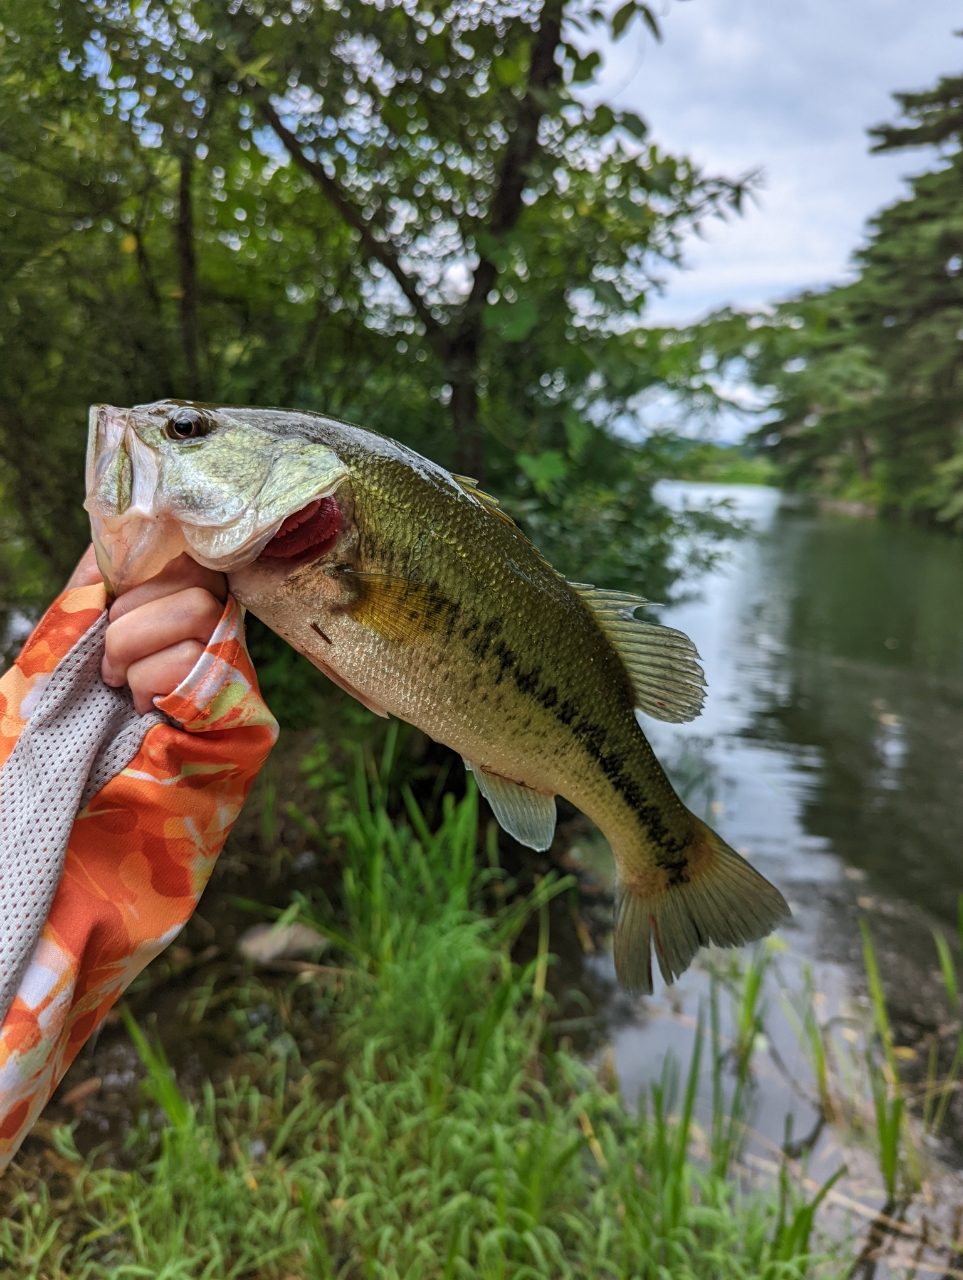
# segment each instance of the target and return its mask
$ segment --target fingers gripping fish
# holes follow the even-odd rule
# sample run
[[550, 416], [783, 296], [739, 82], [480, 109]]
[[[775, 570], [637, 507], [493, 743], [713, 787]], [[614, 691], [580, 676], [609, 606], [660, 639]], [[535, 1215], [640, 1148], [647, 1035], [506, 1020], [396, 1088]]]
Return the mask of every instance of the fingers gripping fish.
[[598, 825], [613, 849], [620, 887], [615, 936], [618, 980], [631, 992], [652, 990], [652, 950], [667, 981], [684, 971], [702, 944], [737, 945], [763, 937], [789, 913], [783, 896], [679, 801], [642, 732], [638, 712], [676, 723], [693, 719], [702, 708], [704, 684], [695, 649], [683, 633], [636, 619], [640, 597], [566, 582], [476, 484], [373, 432], [307, 412], [160, 402], [128, 410], [98, 405], [91, 412], [86, 501], [102, 572], [115, 590], [144, 579], [185, 549], [204, 565], [225, 571], [235, 598], [369, 709], [408, 721], [461, 754], [502, 827], [530, 848], [547, 849], [554, 835], [556, 794], [574, 803]]

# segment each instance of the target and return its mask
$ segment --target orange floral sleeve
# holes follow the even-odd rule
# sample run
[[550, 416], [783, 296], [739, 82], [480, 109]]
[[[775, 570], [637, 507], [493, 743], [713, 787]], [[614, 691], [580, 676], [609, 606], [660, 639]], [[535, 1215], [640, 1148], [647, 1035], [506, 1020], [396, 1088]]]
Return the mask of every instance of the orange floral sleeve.
[[[230, 596], [213, 637], [186, 681], [156, 705], [169, 719], [150, 728], [134, 758], [78, 812], [68, 843], [63, 874], [41, 937], [0, 1030], [0, 1170], [7, 1165], [79, 1050], [133, 978], [175, 937], [195, 908], [228, 833], [259, 770], [277, 736], [277, 723], [260, 697], [256, 676], [244, 645], [242, 611]], [[5, 763], [57, 663], [100, 617], [107, 602], [100, 584], [67, 591], [50, 608], [0, 683], [0, 768]]]

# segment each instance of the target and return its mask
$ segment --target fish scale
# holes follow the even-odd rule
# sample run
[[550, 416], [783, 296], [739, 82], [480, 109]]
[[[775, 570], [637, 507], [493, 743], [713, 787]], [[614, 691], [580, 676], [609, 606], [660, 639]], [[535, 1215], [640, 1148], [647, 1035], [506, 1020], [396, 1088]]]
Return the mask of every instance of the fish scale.
[[[783, 897], [678, 799], [639, 725], [638, 709], [675, 721], [690, 719], [701, 708], [703, 679], [693, 646], [681, 633], [636, 619], [640, 598], [566, 582], [474, 481], [453, 475], [395, 442], [350, 424], [303, 412], [163, 403], [128, 410], [100, 407], [92, 415], [87, 498], [102, 562], [120, 582], [136, 576], [138, 564], [185, 545], [203, 563], [225, 569], [236, 598], [342, 687], [372, 709], [410, 722], [462, 755], [501, 824], [525, 844], [547, 849], [554, 831], [556, 794], [564, 796], [597, 824], [612, 847], [620, 884], [614, 955], [619, 979], [630, 991], [652, 990], [652, 948], [665, 978], [671, 981], [706, 942], [735, 945], [761, 937], [788, 913]], [[128, 512], [115, 476], [133, 466], [133, 493], [150, 488], [136, 476], [139, 461], [157, 478], [150, 504]], [[327, 502], [324, 545], [301, 550], [320, 500]], [[125, 529], [139, 520], [138, 553], [124, 557]]]
[[[438, 585], [448, 599], [463, 602], [455, 636], [441, 635], [437, 641], [455, 644], [449, 661], [436, 667], [433, 678], [449, 692], [451, 701], [438, 699], [420, 670], [416, 678], [423, 706], [389, 706], [392, 690], [404, 677], [405, 653], [394, 647], [395, 668], [382, 690], [385, 707], [407, 720], [418, 718], [422, 728], [478, 764], [542, 790], [561, 792], [600, 825], [613, 826], [613, 808], [629, 808], [626, 798], [596, 765], [603, 751], [620, 762], [620, 774], [656, 801], [658, 836], [684, 843], [689, 829], [686, 814], [636, 722], [631, 684], [617, 654], [606, 644], [592, 615], [571, 586], [546, 564], [534, 547], [466, 495], [439, 487], [431, 494], [416, 493], [426, 480], [398, 466], [394, 484], [373, 483], [359, 521], [361, 563], [369, 570]], [[434, 543], [418, 542], [412, 522], [397, 517], [431, 501]], [[573, 725], [598, 725], [605, 737], [601, 743], [584, 732], [581, 740], [571, 732]], [[410, 496], [408, 501], [381, 503], [377, 498], [393, 489]], [[618, 825], [636, 829], [637, 812], [620, 813]], [[492, 613], [498, 602], [510, 600], [516, 607]], [[545, 626], [545, 610], [550, 601], [553, 625]], [[425, 643], [426, 652], [438, 651], [430, 638]], [[391, 550], [383, 559], [378, 552], [383, 545]], [[361, 678], [354, 667], [348, 677]]]

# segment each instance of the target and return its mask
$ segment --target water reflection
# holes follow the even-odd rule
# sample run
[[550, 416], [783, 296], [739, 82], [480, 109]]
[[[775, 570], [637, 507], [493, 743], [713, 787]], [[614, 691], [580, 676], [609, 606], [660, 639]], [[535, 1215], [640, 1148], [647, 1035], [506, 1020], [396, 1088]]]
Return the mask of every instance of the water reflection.
[[[938, 534], [899, 525], [815, 515], [781, 505], [777, 491], [752, 487], [664, 484], [660, 495], [669, 506], [726, 500], [751, 528], [663, 619], [691, 634], [703, 658], [709, 689], [705, 712], [684, 727], [645, 722], [651, 742], [687, 803], [783, 890], [795, 913], [783, 936], [790, 947], [770, 992], [775, 1043], [784, 1065], [797, 1081], [810, 1079], [805, 1060], [779, 1007], [779, 991], [801, 990], [804, 962], [814, 963], [818, 997], [828, 1014], [860, 996], [865, 984], [858, 916], [869, 915], [898, 1032], [910, 1040], [948, 1021], [930, 929], [934, 923], [954, 924], [963, 882], [963, 545]], [[667, 1050], [686, 1057], [695, 1015], [708, 987], [704, 975], [693, 971], [660, 998], [638, 1005], [613, 1036], [615, 1064], [628, 1097], [656, 1074]], [[756, 1126], [771, 1143], [782, 1142], [784, 1117], [791, 1110], [797, 1135], [811, 1125], [814, 1115], [785, 1074], [766, 1068], [760, 1078]], [[816, 1156], [826, 1169], [833, 1165], [832, 1141], [826, 1138]]]
[[714, 783], [698, 782], [709, 804], [725, 805], [713, 815], [730, 842], [747, 846], [767, 873], [792, 885], [838, 882], [842, 864], [867, 872], [877, 889], [953, 923], [963, 878], [963, 820], [959, 798], [963, 773], [963, 548], [954, 540], [914, 528], [838, 518], [805, 516], [780, 507], [776, 492], [733, 487], [664, 485], [665, 500], [676, 504], [726, 495], [755, 528], [701, 584], [696, 598], [666, 612], [666, 620], [690, 632], [704, 657], [710, 691], [705, 714], [690, 727], [651, 726], [654, 745], [689, 787], [694, 752], [717, 777]]

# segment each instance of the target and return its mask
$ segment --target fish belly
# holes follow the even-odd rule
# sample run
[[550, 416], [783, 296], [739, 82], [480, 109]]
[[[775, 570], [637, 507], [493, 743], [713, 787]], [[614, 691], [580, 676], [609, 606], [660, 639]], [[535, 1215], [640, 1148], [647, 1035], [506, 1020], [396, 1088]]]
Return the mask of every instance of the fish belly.
[[355, 689], [389, 713], [412, 724], [478, 766], [544, 792], [570, 791], [567, 778], [573, 747], [544, 711], [525, 699], [506, 680], [497, 685], [484, 665], [476, 664], [461, 645], [431, 642], [402, 646], [382, 638], [344, 614], [333, 615], [323, 627], [328, 641], [313, 634], [303, 636], [310, 658], [337, 673], [344, 685]]

